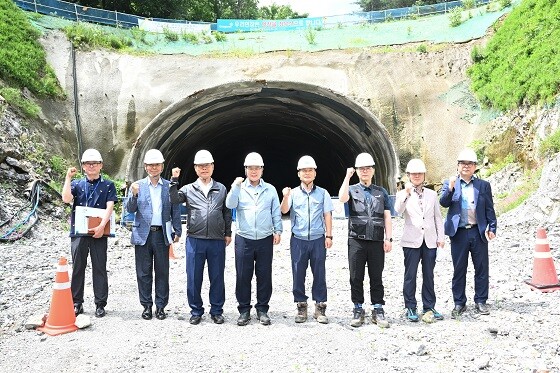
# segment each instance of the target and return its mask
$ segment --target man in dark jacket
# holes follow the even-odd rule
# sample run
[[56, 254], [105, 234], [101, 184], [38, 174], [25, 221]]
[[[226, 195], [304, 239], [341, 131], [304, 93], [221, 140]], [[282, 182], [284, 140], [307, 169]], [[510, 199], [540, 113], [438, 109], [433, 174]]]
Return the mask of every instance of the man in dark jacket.
[[174, 233], [174, 241], [178, 242], [182, 232], [180, 212], [180, 204], [171, 205], [169, 194], [169, 181], [161, 177], [164, 165], [164, 159], [162, 153], [156, 149], [151, 149], [146, 152], [144, 159], [144, 166], [148, 177], [135, 182], [131, 186], [126, 205], [127, 211], [135, 213], [134, 223], [132, 228], [131, 243], [135, 245], [135, 261], [140, 303], [144, 308], [141, 317], [149, 321], [152, 317], [152, 288], [153, 278], [152, 271], [155, 275], [155, 290], [156, 318], [163, 321], [167, 316], [164, 309], [168, 303], [169, 295], [169, 245], [173, 242], [172, 233]]
[[172, 173], [172, 180], [170, 188], [171, 203], [181, 203], [186, 202], [187, 210], [186, 270], [187, 274], [187, 295], [191, 313], [190, 323], [195, 325], [200, 323], [204, 310], [201, 294], [202, 282], [205, 263], [208, 262], [208, 275], [210, 279], [209, 297], [211, 306], [210, 313], [212, 320], [217, 324], [223, 324], [223, 307], [225, 300], [224, 270], [225, 266], [225, 247], [231, 243], [231, 210], [225, 206], [227, 191], [224, 185], [213, 180], [214, 160], [210, 152], [206, 150], [201, 150], [196, 153], [194, 160], [194, 168], [198, 177], [196, 181], [177, 190], [177, 184], [180, 173], [180, 168], [173, 168]]
[[489, 270], [488, 241], [496, 237], [497, 221], [493, 204], [492, 191], [489, 183], [473, 176], [476, 169], [477, 161], [476, 153], [471, 149], [464, 149], [457, 158], [458, 164], [457, 173], [444, 182], [441, 193], [440, 202], [441, 206], [449, 208], [444, 225], [445, 234], [450, 237], [451, 245], [451, 253], [454, 269], [452, 288], [455, 306], [451, 313], [452, 318], [457, 318], [467, 309], [466, 305], [467, 299], [465, 294], [468, 259], [470, 253], [475, 272], [474, 279], [475, 294], [474, 299], [476, 312], [485, 315], [489, 314], [489, 310], [486, 304], [488, 298], [489, 282]]

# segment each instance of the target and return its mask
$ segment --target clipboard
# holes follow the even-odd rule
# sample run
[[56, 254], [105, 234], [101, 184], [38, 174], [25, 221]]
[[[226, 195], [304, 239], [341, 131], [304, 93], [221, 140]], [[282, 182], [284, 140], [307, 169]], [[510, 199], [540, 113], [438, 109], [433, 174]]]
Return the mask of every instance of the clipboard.
[[[106, 210], [97, 208], [81, 206], [76, 206], [75, 211], [75, 223], [74, 230], [76, 235], [90, 236], [94, 235], [88, 229], [98, 226], [105, 214]], [[114, 210], [107, 224], [106, 224], [103, 236], [106, 237], [114, 237], [116, 228]]]
[[[91, 235], [92, 234], [90, 230], [100, 225], [102, 221], [102, 217], [89, 216], [87, 217], [88, 229], [88, 233], [89, 231]], [[105, 225], [104, 229], [103, 236], [110, 236], [110, 225], [108, 221]]]

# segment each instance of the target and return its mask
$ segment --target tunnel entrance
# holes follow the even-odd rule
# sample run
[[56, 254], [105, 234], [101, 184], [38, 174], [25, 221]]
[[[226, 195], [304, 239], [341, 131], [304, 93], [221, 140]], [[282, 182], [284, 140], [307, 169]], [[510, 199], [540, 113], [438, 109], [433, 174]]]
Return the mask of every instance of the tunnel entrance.
[[[143, 155], [150, 148], [160, 149], [166, 158], [164, 177], [169, 178], [173, 166], [182, 168], [180, 185], [194, 181], [196, 177], [193, 166], [194, 154], [201, 149], [208, 149], [215, 159], [214, 179], [224, 184], [228, 190], [235, 177], [244, 175], [243, 162], [247, 153], [255, 151], [262, 155], [265, 163], [263, 179], [276, 187], [279, 193], [284, 186], [293, 187], [299, 185], [296, 168], [298, 159], [304, 155], [312, 155], [318, 165], [316, 184], [327, 189], [332, 196], [336, 196], [347, 168], [353, 166], [356, 155], [362, 152], [372, 153], [376, 166], [375, 183], [384, 187], [392, 194], [395, 190], [395, 177], [399, 174], [398, 162], [394, 148], [383, 125], [362, 107], [345, 97], [318, 86], [291, 82], [257, 82], [230, 83], [195, 93], [169, 107], [155, 118], [140, 134], [131, 153], [127, 168], [127, 180], [131, 181], [145, 177], [143, 166]], [[350, 182], [358, 182], [355, 176]]]

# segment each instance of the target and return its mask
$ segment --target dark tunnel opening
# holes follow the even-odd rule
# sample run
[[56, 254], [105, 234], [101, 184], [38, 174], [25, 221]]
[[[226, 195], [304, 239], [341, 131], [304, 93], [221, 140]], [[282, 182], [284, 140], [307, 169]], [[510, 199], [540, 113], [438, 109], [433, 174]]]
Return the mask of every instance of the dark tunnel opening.
[[[376, 184], [384, 186], [391, 194], [395, 189], [395, 177], [398, 173], [398, 164], [393, 146], [385, 129], [370, 113], [348, 99], [323, 88], [298, 83], [278, 82], [243, 82], [224, 85], [193, 94], [181, 102], [176, 103], [156, 117], [144, 130], [139, 137], [128, 164], [127, 179], [134, 180], [145, 176], [142, 163], [143, 155], [150, 148], [160, 148], [166, 159], [164, 177], [169, 178], [173, 166], [182, 168], [180, 186], [196, 180], [193, 164], [194, 154], [201, 149], [208, 149], [215, 159], [214, 179], [224, 184], [228, 190], [235, 177], [244, 176], [243, 162], [246, 154], [253, 151], [262, 154], [265, 163], [263, 179], [276, 187], [279, 193], [284, 186], [294, 187], [299, 185], [296, 168], [299, 157], [310, 154], [318, 165], [316, 184], [328, 190], [332, 196], [336, 197], [347, 168], [353, 166], [356, 155], [364, 151], [372, 154], [376, 163]], [[351, 182], [358, 182], [356, 176]]]

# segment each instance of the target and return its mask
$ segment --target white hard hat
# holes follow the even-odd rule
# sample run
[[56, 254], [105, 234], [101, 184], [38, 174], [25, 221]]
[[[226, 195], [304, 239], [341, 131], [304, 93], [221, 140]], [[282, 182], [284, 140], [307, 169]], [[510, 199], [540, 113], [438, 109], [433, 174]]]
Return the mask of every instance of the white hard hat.
[[302, 169], [309, 168], [317, 169], [317, 166], [314, 160], [311, 156], [305, 155], [307, 156], [302, 156], [299, 160], [297, 165], [297, 169], [298, 171]]
[[408, 163], [406, 168], [406, 172], [409, 173], [426, 173], [426, 167], [424, 163], [421, 159], [411, 159]]
[[214, 163], [214, 160], [211, 153], [207, 150], [199, 150], [195, 155], [194, 159], [194, 163], [195, 165], [200, 164], [207, 164]]
[[464, 161], [468, 161], [476, 163], [478, 163], [476, 154], [473, 149], [468, 148], [466, 148], [460, 152], [457, 158], [457, 162]]
[[155, 149], [151, 149], [146, 152], [144, 159], [144, 164], [160, 164], [165, 162], [164, 158], [162, 154], [159, 150]]
[[248, 153], [245, 159], [244, 166], [264, 166], [264, 162], [263, 159], [260, 154], [255, 152]]
[[356, 158], [355, 163], [355, 167], [366, 167], [373, 166], [376, 164], [375, 163], [372, 157], [369, 153], [360, 153]]
[[87, 162], [103, 162], [101, 155], [96, 149], [86, 149], [82, 155], [81, 161], [82, 163]]

